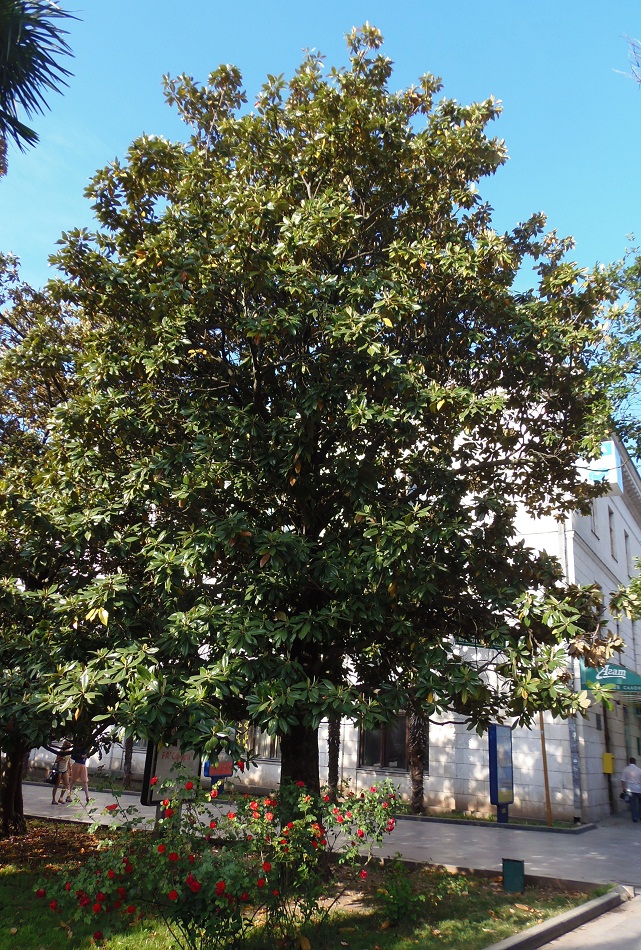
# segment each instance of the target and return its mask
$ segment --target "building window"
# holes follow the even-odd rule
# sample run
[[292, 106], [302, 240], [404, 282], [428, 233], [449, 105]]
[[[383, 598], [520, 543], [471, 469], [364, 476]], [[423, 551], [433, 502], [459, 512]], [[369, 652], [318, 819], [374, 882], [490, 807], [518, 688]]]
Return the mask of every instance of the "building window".
[[609, 537], [610, 549], [613, 559], [617, 559], [616, 551], [615, 536], [614, 517], [614, 513], [612, 509], [608, 507], [608, 523]]
[[261, 729], [257, 726], [250, 726], [248, 730], [248, 742], [253, 754], [256, 758], [273, 759], [280, 759], [280, 750], [278, 737], [269, 735], [267, 731]]
[[595, 502], [593, 500], [590, 504], [590, 520], [591, 530], [594, 535], [598, 538], [599, 537], [598, 532], [597, 514]]
[[[359, 767], [407, 771], [409, 767], [409, 718], [404, 714], [400, 714], [390, 723], [384, 724], [372, 729], [362, 729], [360, 734], [359, 753]], [[427, 767], [428, 757], [427, 726], [426, 724], [426, 740], [424, 754], [424, 767]]]
[[596, 727], [597, 731], [602, 731], [602, 718], [601, 714], [597, 713], [596, 715], [595, 713]]

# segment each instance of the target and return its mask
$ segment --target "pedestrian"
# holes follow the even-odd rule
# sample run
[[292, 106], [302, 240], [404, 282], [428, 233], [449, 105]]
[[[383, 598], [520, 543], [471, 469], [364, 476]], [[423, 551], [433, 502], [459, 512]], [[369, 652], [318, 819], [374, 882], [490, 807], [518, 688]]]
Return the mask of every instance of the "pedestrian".
[[641, 812], [641, 768], [637, 767], [636, 759], [630, 756], [628, 765], [624, 769], [621, 775], [622, 795], [626, 795], [629, 800], [631, 817], [633, 822], [638, 822]]
[[70, 797], [76, 784], [80, 783], [85, 795], [85, 800], [88, 805], [89, 801], [87, 760], [88, 754], [85, 749], [71, 754], [71, 768], [69, 786]]
[[62, 745], [55, 760], [54, 767], [57, 771], [56, 780], [52, 790], [52, 804], [56, 804], [56, 792], [59, 786], [61, 786], [60, 795], [57, 803], [62, 805], [66, 790], [67, 794], [67, 802], [71, 802], [71, 797], [69, 793], [69, 784], [70, 766], [72, 743], [68, 740], [64, 740]]

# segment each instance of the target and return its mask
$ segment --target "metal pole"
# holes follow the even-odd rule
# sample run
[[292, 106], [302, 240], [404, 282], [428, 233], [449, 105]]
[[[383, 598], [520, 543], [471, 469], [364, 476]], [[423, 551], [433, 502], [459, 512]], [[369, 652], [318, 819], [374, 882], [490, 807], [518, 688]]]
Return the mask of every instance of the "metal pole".
[[539, 718], [542, 756], [544, 780], [545, 791], [546, 811], [547, 826], [552, 827], [552, 819], [549, 784], [546, 749], [543, 714], [542, 709], [539, 712]]

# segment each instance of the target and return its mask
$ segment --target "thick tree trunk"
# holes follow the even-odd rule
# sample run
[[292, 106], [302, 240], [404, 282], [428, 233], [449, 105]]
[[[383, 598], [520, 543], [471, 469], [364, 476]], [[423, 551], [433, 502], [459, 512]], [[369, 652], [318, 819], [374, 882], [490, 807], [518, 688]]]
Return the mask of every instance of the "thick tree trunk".
[[320, 794], [318, 729], [297, 725], [288, 732], [280, 736], [281, 762], [281, 784], [288, 782], [303, 782], [312, 793]]
[[411, 711], [409, 718], [409, 761], [411, 785], [411, 809], [413, 814], [422, 814], [424, 810], [424, 770], [426, 739], [426, 724], [422, 715], [416, 711]]
[[328, 777], [329, 793], [334, 801], [338, 795], [339, 773], [340, 731], [341, 721], [339, 717], [330, 717], [328, 724]]
[[26, 743], [16, 743], [16, 745], [6, 750], [2, 769], [0, 787], [0, 806], [2, 814], [2, 837], [25, 834], [27, 830], [23, 807], [22, 782], [25, 755], [29, 751]]
[[129, 789], [131, 786], [132, 772], [132, 765], [133, 749], [134, 739], [132, 735], [125, 738], [124, 749], [123, 774], [123, 785], [125, 789]]

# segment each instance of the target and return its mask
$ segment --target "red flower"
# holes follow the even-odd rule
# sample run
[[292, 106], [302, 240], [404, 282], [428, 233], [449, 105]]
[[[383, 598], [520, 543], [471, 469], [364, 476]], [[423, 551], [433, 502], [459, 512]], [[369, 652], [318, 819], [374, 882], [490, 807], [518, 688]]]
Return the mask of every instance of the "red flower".
[[383, 802], [382, 804], [382, 808], [385, 809], [387, 809], [389, 807], [388, 802]]
[[135, 906], [131, 905], [129, 905], [126, 909], [127, 913], [130, 914], [134, 914], [136, 910]]
[[192, 790], [194, 786], [193, 782], [191, 781], [187, 781], [185, 785], [185, 789], [188, 790]]
[[247, 892], [243, 892], [241, 895], [241, 901], [245, 902], [249, 900], [249, 896]]
[[259, 806], [258, 806], [257, 802], [253, 801], [251, 802], [250, 802], [249, 806], [251, 810], [258, 810]]
[[212, 789], [210, 795], [211, 798], [214, 799], [218, 797], [218, 790], [216, 789]]
[[263, 871], [267, 873], [270, 871], [272, 867], [269, 861], [265, 861], [262, 866]]
[[96, 901], [100, 902], [104, 902], [106, 898], [105, 894], [99, 891], [96, 895]]
[[49, 904], [50, 909], [55, 910], [57, 907], [57, 902], [54, 898]]
[[264, 878], [258, 878], [257, 882], [257, 886], [260, 888], [264, 887], [265, 883], [266, 883]]
[[173, 862], [175, 862], [179, 860], [179, 855], [175, 852], [171, 852], [168, 856], [169, 860]]
[[178, 899], [178, 892], [175, 890], [171, 890], [168, 895], [169, 900], [174, 901]]
[[274, 816], [273, 813], [269, 812], [266, 812], [265, 816], [265, 820], [269, 822], [273, 820]]
[[299, 781], [296, 782], [297, 787], [301, 788], [305, 787], [305, 782], [299, 780]]
[[164, 807], [168, 807], [170, 804], [170, 800], [168, 799], [164, 799], [162, 802], [162, 803]]
[[165, 852], [166, 848], [167, 847], [163, 844], [159, 844], [157, 848], [158, 853], [162, 854], [163, 853]]
[[195, 861], [195, 857], [192, 853], [188, 856], [188, 860], [190, 864], [193, 864]]
[[363, 838], [365, 833], [362, 829], [358, 829], [357, 831], [357, 835], [359, 838]]
[[352, 813], [351, 811], [347, 811], [346, 813], [346, 817], [349, 819], [353, 818], [352, 817]]
[[124, 868], [124, 872], [128, 874], [133, 872], [133, 866], [129, 863], [127, 864], [126, 864]]
[[107, 873], [108, 878], [112, 880], [115, 878], [115, 872], [111, 868]]
[[36, 897], [38, 898], [42, 898], [46, 896], [46, 892], [44, 889], [40, 888], [36, 891]]
[[107, 805], [105, 810], [109, 812], [114, 812], [118, 807], [118, 803], [113, 803], [109, 805]]
[[194, 879], [188, 885], [193, 893], [196, 893], [201, 889], [202, 885], [201, 883]]
[[236, 815], [236, 813], [232, 811], [230, 811], [229, 813], [228, 811], [227, 817], [230, 821], [235, 819]]
[[375, 793], [377, 791], [376, 786], [372, 786], [371, 788], [370, 786], [370, 792]]
[[124, 888], [122, 887], [117, 887], [117, 892], [120, 898], [123, 899], [126, 897], [126, 892]]
[[249, 833], [246, 837], [246, 840], [249, 841], [253, 840], [253, 836], [250, 834]]
[[156, 785], [158, 781], [158, 777], [157, 776], [153, 776], [150, 781], [151, 786], [155, 786]]
[[217, 827], [217, 823], [216, 820], [211, 820], [209, 825], [210, 829], [214, 829]]
[[92, 908], [93, 912], [97, 914], [98, 913], [102, 910], [102, 905], [99, 903], [95, 903]]
[[79, 900], [80, 906], [85, 907], [87, 907], [91, 902], [89, 897], [85, 895]]
[[279, 893], [278, 889], [274, 889], [272, 892], [273, 896], [278, 896], [279, 894]]
[[323, 798], [324, 802], [326, 802], [326, 803], [330, 801], [330, 797], [329, 795], [325, 795]]
[[294, 825], [292, 821], [288, 822], [286, 827], [288, 830], [292, 830], [294, 827]]
[[339, 823], [343, 823], [344, 821], [344, 817], [339, 814], [337, 817], [337, 822]]
[[244, 773], [245, 767], [245, 763], [241, 760], [237, 761], [237, 766], [241, 773]]
[[164, 817], [167, 819], [172, 817], [175, 813], [175, 811], [174, 810], [170, 808], [166, 808], [164, 813]]
[[221, 880], [217, 882], [216, 887], [216, 894], [219, 896], [223, 894], [226, 888], [226, 884], [225, 881]]
[[360, 878], [364, 880], [367, 878], [367, 871], [364, 869], [363, 868], [360, 872]]
[[387, 831], [390, 832], [394, 830], [395, 826], [395, 819], [391, 818], [388, 822], [387, 827]]
[[98, 931], [94, 932], [93, 937], [94, 941], [99, 942], [103, 940], [103, 936], [102, 932], [98, 930]]
[[69, 882], [68, 881], [65, 885], [65, 889], [66, 891], [70, 891], [71, 889], [71, 883]]

